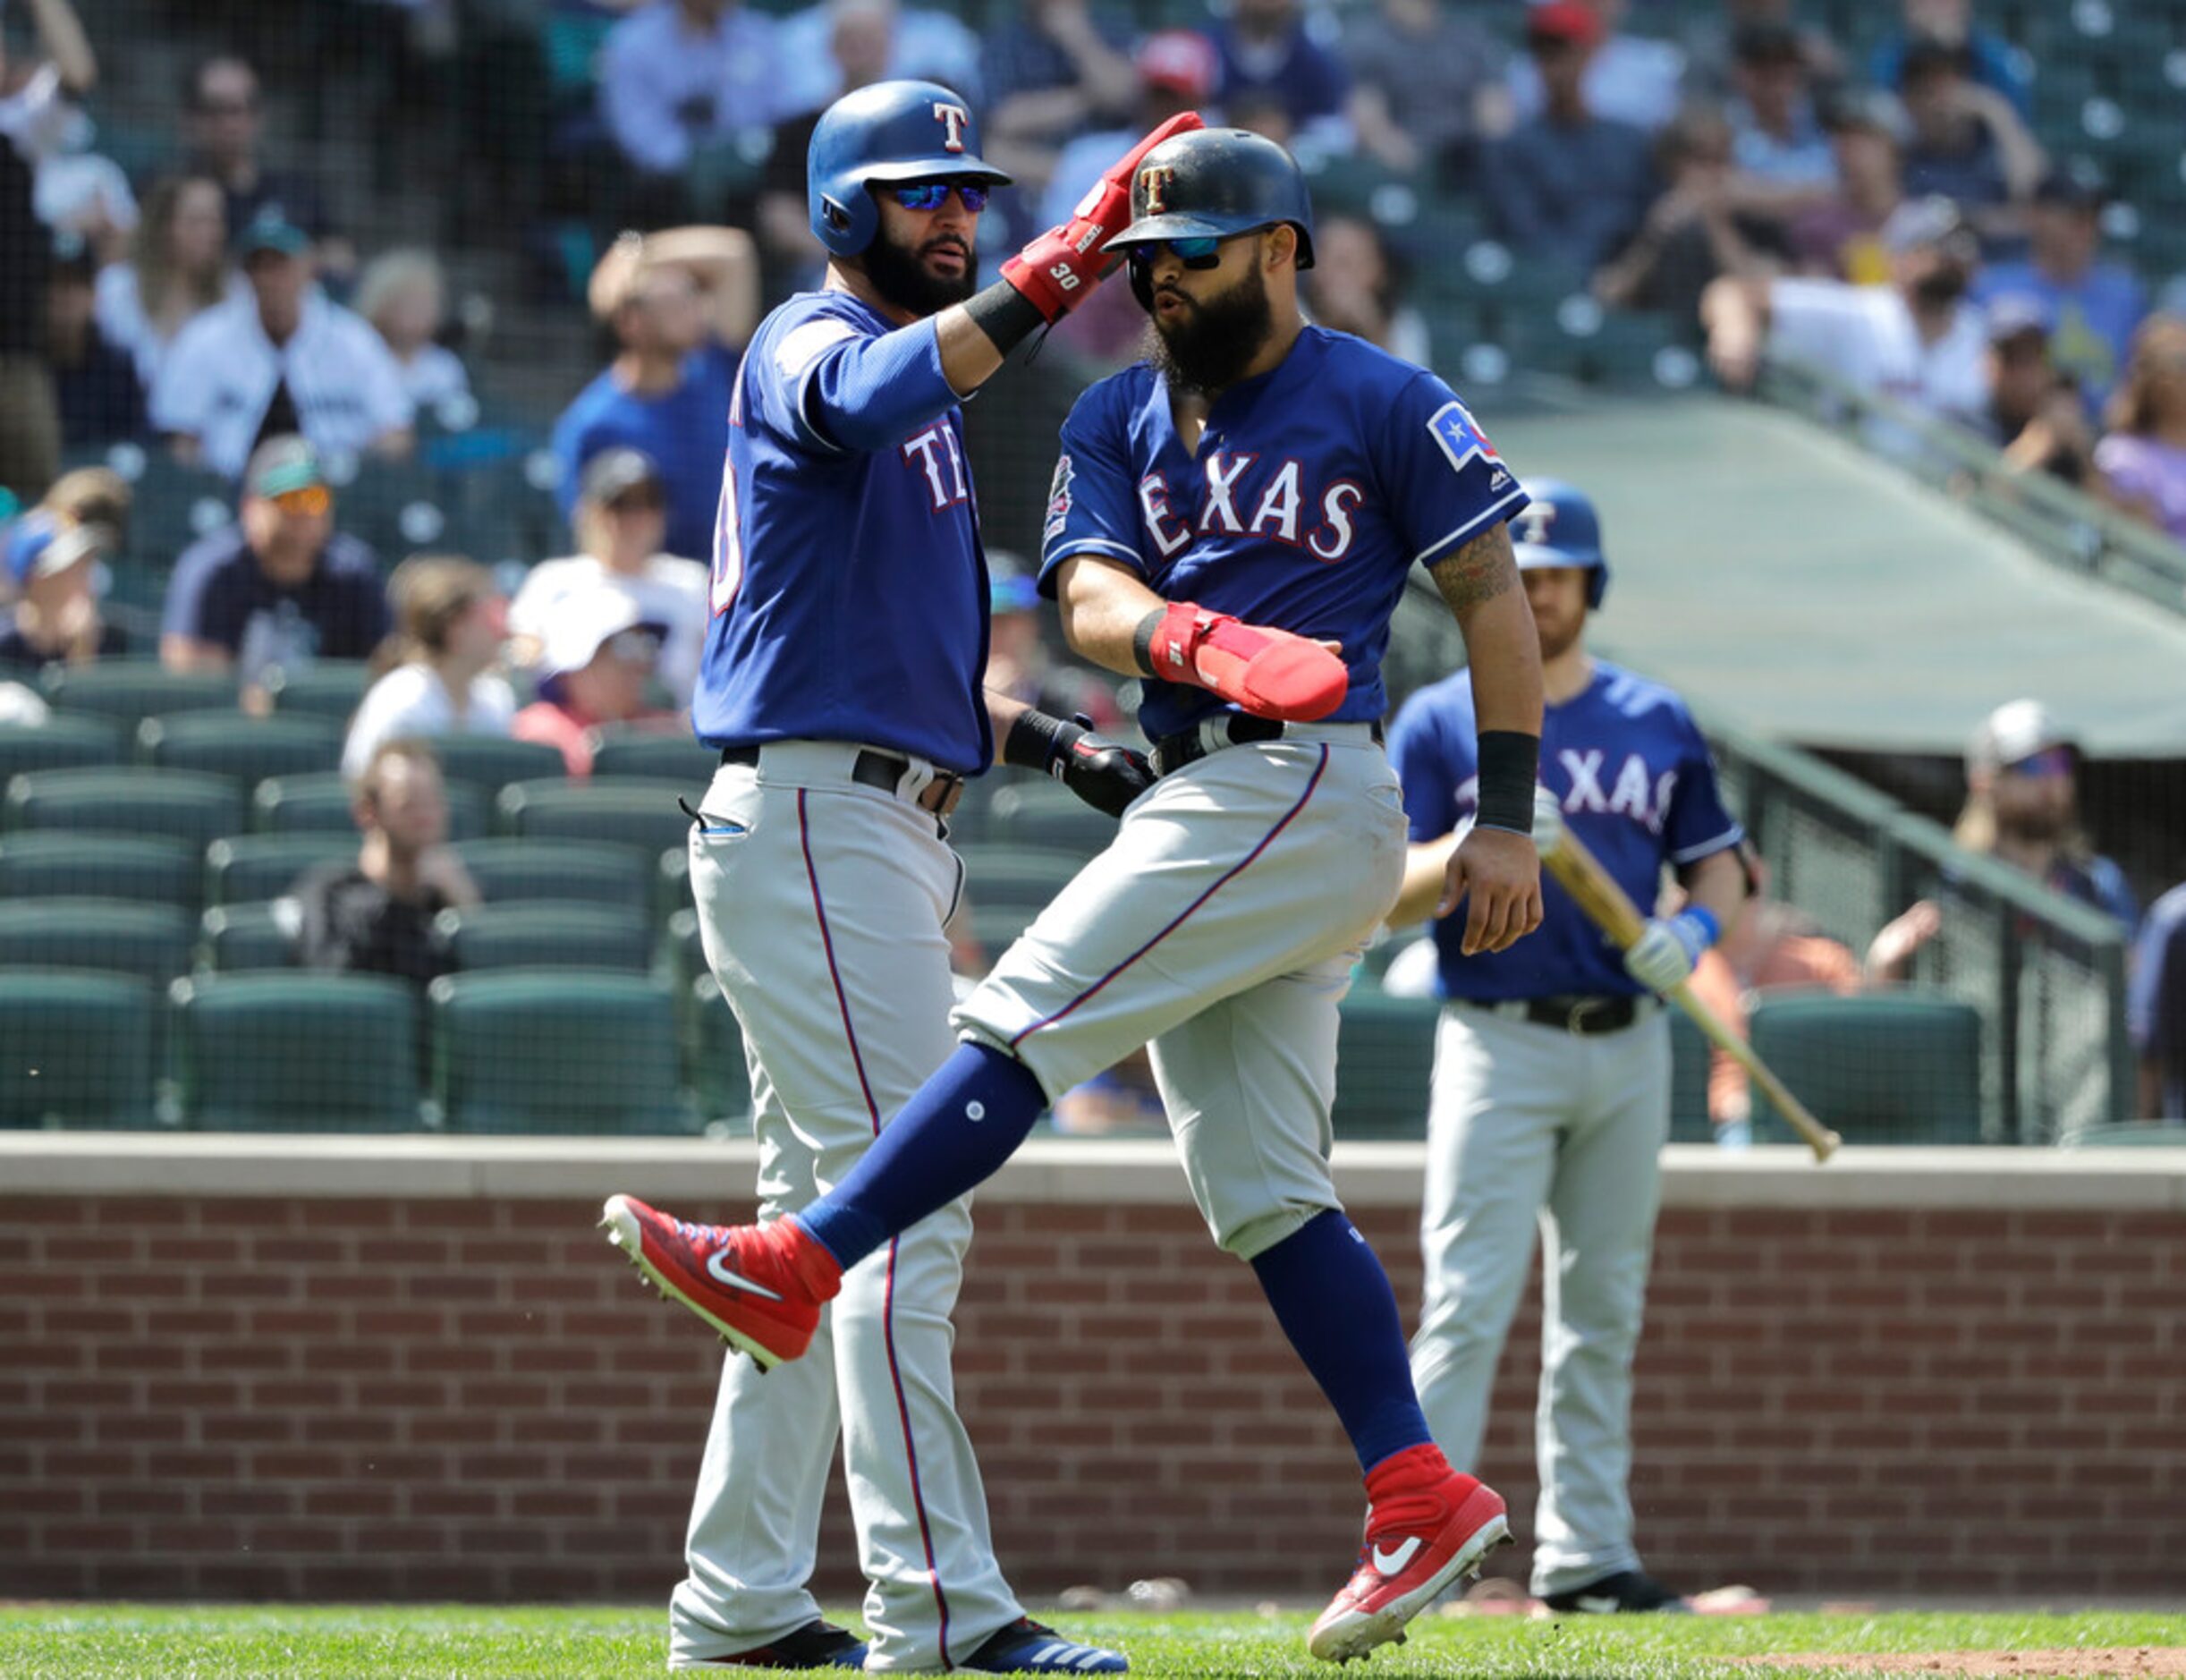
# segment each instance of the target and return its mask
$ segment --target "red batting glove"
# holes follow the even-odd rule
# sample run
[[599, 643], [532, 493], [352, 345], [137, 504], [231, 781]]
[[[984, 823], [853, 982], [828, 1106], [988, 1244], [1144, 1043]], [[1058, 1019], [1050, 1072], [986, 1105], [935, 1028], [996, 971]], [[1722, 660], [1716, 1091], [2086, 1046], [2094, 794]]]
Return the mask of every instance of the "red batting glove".
[[1280, 629], [1252, 625], [1186, 602], [1170, 604], [1154, 636], [1149, 654], [1155, 676], [1203, 687], [1260, 717], [1309, 723], [1329, 716], [1341, 705], [1348, 691], [1348, 671], [1340, 658], [1318, 642]]
[[1038, 309], [1045, 320], [1053, 323], [1089, 296], [1105, 266], [1106, 242], [1131, 221], [1131, 183], [1140, 163], [1153, 148], [1172, 136], [1205, 126], [1197, 113], [1186, 112], [1164, 123], [1109, 169], [1077, 205], [1072, 220], [1041, 234], [1002, 266], [1002, 277]]

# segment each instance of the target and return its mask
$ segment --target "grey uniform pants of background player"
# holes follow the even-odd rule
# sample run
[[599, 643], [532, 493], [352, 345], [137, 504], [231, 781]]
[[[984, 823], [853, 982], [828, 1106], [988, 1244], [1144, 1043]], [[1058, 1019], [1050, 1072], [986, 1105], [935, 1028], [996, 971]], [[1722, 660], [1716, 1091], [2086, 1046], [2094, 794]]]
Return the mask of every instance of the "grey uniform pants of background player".
[[1631, 1370], [1640, 1329], [1669, 1111], [1670, 1043], [1665, 1018], [1649, 1003], [1645, 1018], [1623, 1031], [1589, 1037], [1453, 1004], [1445, 1010], [1437, 1036], [1422, 1226], [1426, 1304], [1412, 1349], [1412, 1372], [1430, 1430], [1454, 1466], [1477, 1470], [1495, 1369], [1529, 1268], [1537, 1218], [1544, 1251], [1543, 1361], [1535, 1430], [1540, 1482], [1531, 1591], [1546, 1597], [1638, 1565], [1629, 1493]]
[[[1021, 1613], [993, 1556], [981, 1477], [953, 1401], [950, 1321], [971, 1231], [969, 1198], [933, 1214], [850, 1271], [807, 1355], [763, 1375], [749, 1358], [729, 1357], [700, 1472], [687, 1544], [688, 1576], [672, 1598], [672, 1663], [687, 1663], [752, 1649], [820, 1614], [806, 1583], [814, 1565], [820, 1508], [839, 1424], [862, 1568], [872, 1669], [941, 1669]], [[853, 746], [788, 742], [766, 747], [759, 767], [725, 767], [715, 778], [691, 839], [691, 878], [707, 956], [743, 1026], [755, 1099], [763, 1219], [799, 1209], [838, 1180], [894, 1114], [952, 1052], [950, 951], [942, 929], [958, 891], [961, 863], [911, 800], [852, 783]]]

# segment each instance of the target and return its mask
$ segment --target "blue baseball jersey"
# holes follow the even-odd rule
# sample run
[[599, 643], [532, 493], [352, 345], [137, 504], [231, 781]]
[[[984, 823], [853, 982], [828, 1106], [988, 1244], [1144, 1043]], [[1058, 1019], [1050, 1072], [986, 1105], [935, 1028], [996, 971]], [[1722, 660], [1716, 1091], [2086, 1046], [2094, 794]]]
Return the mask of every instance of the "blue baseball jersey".
[[987, 651], [987, 581], [959, 405], [943, 376], [932, 323], [901, 328], [846, 292], [798, 294], [763, 320], [737, 372], [729, 414], [729, 443], [714, 547], [710, 622], [691, 713], [696, 734], [711, 747], [805, 738], [869, 743], [921, 756], [960, 774], [984, 769], [993, 749], [980, 684]]
[[[1565, 823], [1644, 912], [1656, 904], [1663, 865], [1685, 867], [1740, 843], [1744, 832], [1723, 804], [1708, 746], [1682, 700], [1667, 688], [1597, 659], [1591, 682], [1579, 695], [1546, 708], [1538, 777], [1561, 798]], [[1443, 995], [1482, 1002], [1555, 996], [1639, 994], [1646, 989], [1624, 972], [1622, 955], [1553, 878], [1543, 871], [1544, 920], [1541, 928], [1503, 952], [1462, 955], [1464, 909], [1434, 924]], [[1447, 835], [1477, 810], [1477, 725], [1470, 674], [1462, 671], [1416, 693], [1398, 713], [1389, 747], [1402, 781], [1411, 840], [1422, 844]]]
[[[1186, 449], [1175, 428], [1166, 383], [1143, 362], [1093, 385], [1076, 403], [1063, 428], [1043, 539], [1041, 589], [1052, 597], [1060, 563], [1077, 555], [1117, 561], [1140, 574], [1155, 592], [1260, 624], [1341, 642], [1351, 686], [1331, 722], [1376, 721], [1387, 705], [1379, 666], [1410, 565], [1436, 563], [1526, 505], [1527, 496], [1464, 406], [1439, 378], [1349, 335], [1308, 326], [1280, 366], [1224, 391], [1210, 406], [1197, 452]], [[1147, 680], [1139, 719], [1146, 734], [1158, 739], [1227, 708], [1217, 696], [1196, 687]]]

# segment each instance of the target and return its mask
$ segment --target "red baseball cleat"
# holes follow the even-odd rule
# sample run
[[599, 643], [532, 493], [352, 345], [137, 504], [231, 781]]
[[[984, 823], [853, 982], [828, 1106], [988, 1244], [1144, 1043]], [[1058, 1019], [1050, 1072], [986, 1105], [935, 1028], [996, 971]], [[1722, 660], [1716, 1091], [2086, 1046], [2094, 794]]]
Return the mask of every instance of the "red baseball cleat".
[[669, 1217], [629, 1196], [617, 1194], [606, 1201], [601, 1223], [609, 1238], [667, 1298], [679, 1302], [707, 1323], [731, 1345], [750, 1354], [764, 1370], [802, 1354], [816, 1330], [823, 1303], [839, 1290], [841, 1271], [830, 1254], [791, 1219], [778, 1219], [764, 1226], [696, 1225]]
[[1368, 1477], [1371, 1502], [1359, 1568], [1309, 1630], [1308, 1647], [1312, 1657], [1338, 1663], [1366, 1655], [1385, 1642], [1403, 1640], [1405, 1625], [1462, 1575], [1477, 1574], [1488, 1551], [1509, 1540], [1504, 1499], [1477, 1480], [1451, 1470], [1437, 1448], [1415, 1447], [1379, 1466]]

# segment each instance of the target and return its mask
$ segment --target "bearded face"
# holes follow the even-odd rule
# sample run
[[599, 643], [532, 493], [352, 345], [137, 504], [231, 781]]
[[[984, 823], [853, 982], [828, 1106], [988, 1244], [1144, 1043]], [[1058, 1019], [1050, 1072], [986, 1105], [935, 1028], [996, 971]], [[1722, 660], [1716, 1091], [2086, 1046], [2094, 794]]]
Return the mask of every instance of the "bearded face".
[[1235, 383], [1274, 334], [1274, 318], [1267, 283], [1255, 250], [1255, 259], [1237, 279], [1221, 291], [1197, 296], [1168, 276], [1153, 284], [1153, 310], [1145, 341], [1145, 357], [1173, 390], [1212, 395]]
[[977, 286], [977, 263], [973, 253], [976, 217], [962, 216], [945, 218], [939, 213], [919, 216], [884, 203], [879, 230], [861, 259], [868, 279], [886, 303], [924, 318], [970, 298]]

